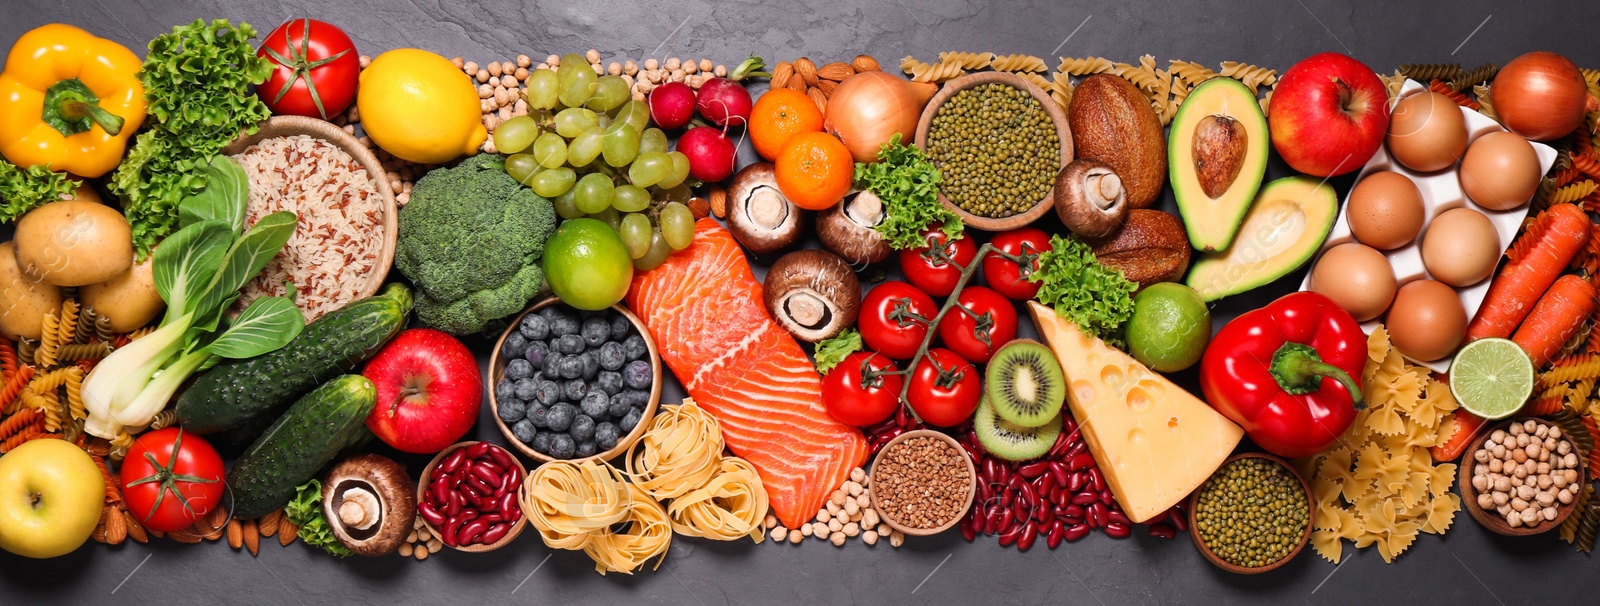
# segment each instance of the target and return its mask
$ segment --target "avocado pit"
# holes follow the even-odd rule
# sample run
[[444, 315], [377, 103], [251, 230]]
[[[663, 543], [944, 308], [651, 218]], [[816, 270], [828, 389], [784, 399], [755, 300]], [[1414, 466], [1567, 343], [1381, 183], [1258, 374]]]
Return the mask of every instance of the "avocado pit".
[[1237, 178], [1242, 168], [1248, 142], [1248, 136], [1240, 121], [1225, 115], [1208, 115], [1196, 125], [1193, 140], [1193, 159], [1196, 176], [1206, 196], [1215, 199], [1225, 194]]

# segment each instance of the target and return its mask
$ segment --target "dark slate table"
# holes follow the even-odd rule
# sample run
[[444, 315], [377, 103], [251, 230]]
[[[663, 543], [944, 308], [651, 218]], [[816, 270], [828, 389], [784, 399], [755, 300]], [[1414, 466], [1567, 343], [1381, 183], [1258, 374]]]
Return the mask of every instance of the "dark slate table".
[[[841, 549], [817, 540], [797, 546], [676, 539], [661, 570], [601, 577], [582, 553], [546, 549], [532, 532], [493, 554], [445, 553], [422, 562], [399, 558], [337, 560], [298, 543], [283, 549], [269, 539], [258, 559], [218, 543], [191, 546], [165, 541], [108, 548], [94, 543], [58, 560], [36, 561], [0, 554], [0, 604], [139, 604], [653, 603], [695, 606], [784, 603], [847, 604], [971, 603], [1166, 604], [1184, 603], [1333, 604], [1422, 602], [1432, 604], [1595, 603], [1597, 564], [1554, 538], [1511, 539], [1489, 534], [1462, 512], [1446, 537], [1423, 535], [1395, 564], [1385, 565], [1374, 549], [1347, 549], [1344, 565], [1330, 565], [1310, 551], [1270, 575], [1235, 577], [1205, 563], [1186, 537], [1167, 542], [1142, 535], [1119, 541], [1098, 534], [1050, 552], [1040, 543], [1028, 554], [997, 546], [992, 537], [967, 545], [956, 532], [909, 542], [899, 550], [853, 542]], [[516, 56], [602, 49], [607, 58], [708, 57], [731, 66], [752, 52], [777, 62], [803, 55], [834, 60], [866, 51], [890, 67], [908, 53], [927, 60], [941, 50], [1016, 52], [1051, 57], [1099, 55], [1130, 63], [1143, 54], [1206, 63], [1237, 59], [1282, 70], [1315, 51], [1345, 51], [1383, 72], [1405, 62], [1502, 63], [1523, 52], [1548, 48], [1585, 65], [1600, 66], [1600, 49], [1592, 42], [1600, 4], [1576, 1], [1562, 3], [1278, 1], [977, 2], [960, 0], [827, 2], [818, 0], [519, 2], [507, 0], [368, 0], [220, 2], [213, 0], [6, 0], [0, 42], [6, 48], [25, 31], [52, 20], [69, 22], [142, 51], [148, 40], [178, 23], [215, 16], [253, 23], [264, 33], [289, 18], [308, 16], [330, 21], [347, 30], [365, 55], [411, 45], [484, 63]], [[1215, 324], [1294, 289], [1302, 277], [1297, 273], [1257, 292], [1218, 303]], [[485, 408], [475, 432], [479, 438], [502, 440]], [[480, 339], [469, 343], [486, 363], [491, 342]], [[1289, 173], [1274, 157], [1269, 179]], [[673, 383], [663, 399], [676, 402], [683, 392]], [[426, 460], [405, 457], [415, 474]]]

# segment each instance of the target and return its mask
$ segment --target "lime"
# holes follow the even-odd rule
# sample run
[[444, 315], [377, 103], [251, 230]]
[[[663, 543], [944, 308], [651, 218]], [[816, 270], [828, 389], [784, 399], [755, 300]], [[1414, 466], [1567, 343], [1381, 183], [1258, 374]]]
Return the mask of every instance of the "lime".
[[1130, 354], [1150, 368], [1159, 372], [1175, 372], [1190, 367], [1201, 359], [1211, 336], [1211, 321], [1209, 311], [1203, 300], [1193, 289], [1179, 283], [1157, 283], [1146, 288], [1134, 297], [1134, 311], [1125, 331]]
[[1535, 369], [1527, 353], [1515, 342], [1501, 338], [1485, 338], [1470, 342], [1457, 353], [1449, 370], [1449, 383], [1454, 397], [1461, 407], [1476, 415], [1489, 420], [1505, 418], [1517, 412], [1531, 396], [1535, 381]]
[[572, 307], [584, 310], [602, 310], [621, 301], [630, 287], [633, 271], [633, 263], [619, 234], [603, 221], [586, 218], [564, 221], [547, 242], [543, 254], [543, 268], [546, 279], [557, 296]]

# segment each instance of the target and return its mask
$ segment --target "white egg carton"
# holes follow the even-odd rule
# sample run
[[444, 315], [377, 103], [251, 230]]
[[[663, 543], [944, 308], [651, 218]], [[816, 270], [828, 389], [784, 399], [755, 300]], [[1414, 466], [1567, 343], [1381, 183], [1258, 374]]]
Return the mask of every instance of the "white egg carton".
[[[1357, 181], [1376, 171], [1391, 171], [1408, 177], [1420, 190], [1424, 202], [1425, 218], [1423, 227], [1413, 241], [1399, 248], [1380, 252], [1386, 256], [1395, 274], [1397, 285], [1402, 286], [1412, 281], [1429, 277], [1421, 256], [1420, 243], [1433, 219], [1445, 211], [1462, 207], [1469, 207], [1484, 213], [1494, 225], [1500, 240], [1502, 251], [1510, 245], [1529, 210], [1529, 204], [1525, 203], [1511, 210], [1494, 211], [1475, 204], [1463, 192], [1458, 179], [1459, 162], [1448, 169], [1427, 173], [1411, 170], [1391, 158], [1385, 145], [1380, 147], [1359, 173]], [[1355, 241], [1347, 221], [1349, 195], [1348, 191], [1338, 217], [1311, 267], [1320, 259], [1321, 253], [1337, 245]], [[1483, 134], [1507, 130], [1493, 120], [1471, 109], [1461, 107], [1468, 130], [1468, 146]], [[1469, 320], [1474, 317], [1493, 280], [1492, 276], [1474, 285], [1457, 289]], [[1531, 142], [1540, 162], [1541, 175], [1548, 171], [1557, 157], [1557, 151], [1543, 143]], [[1454, 355], [1430, 362], [1412, 361], [1438, 372], [1446, 372]], [[1409, 79], [1401, 89], [1400, 97], [1426, 91], [1426, 86]], [[1361, 324], [1369, 333], [1381, 323], [1381, 317]], [[1301, 290], [1309, 290], [1310, 271], [1301, 285]]]

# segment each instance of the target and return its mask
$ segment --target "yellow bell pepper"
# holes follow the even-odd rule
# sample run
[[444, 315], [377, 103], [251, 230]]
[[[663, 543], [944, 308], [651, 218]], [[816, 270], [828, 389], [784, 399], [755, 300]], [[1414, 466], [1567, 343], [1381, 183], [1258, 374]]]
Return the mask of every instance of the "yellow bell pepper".
[[23, 35], [12, 48], [0, 77], [0, 155], [24, 168], [40, 165], [88, 178], [103, 176], [119, 164], [129, 140], [145, 119], [147, 106], [139, 74], [141, 59], [124, 46], [67, 24], [46, 24]]

